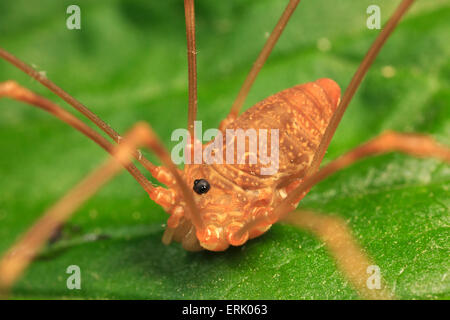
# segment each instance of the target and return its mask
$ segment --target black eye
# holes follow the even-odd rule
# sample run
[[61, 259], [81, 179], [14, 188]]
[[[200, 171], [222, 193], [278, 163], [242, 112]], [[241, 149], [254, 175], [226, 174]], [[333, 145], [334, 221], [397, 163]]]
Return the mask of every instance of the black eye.
[[203, 194], [208, 192], [210, 188], [210, 185], [208, 181], [204, 179], [198, 179], [194, 181], [194, 185], [193, 190], [198, 194]]

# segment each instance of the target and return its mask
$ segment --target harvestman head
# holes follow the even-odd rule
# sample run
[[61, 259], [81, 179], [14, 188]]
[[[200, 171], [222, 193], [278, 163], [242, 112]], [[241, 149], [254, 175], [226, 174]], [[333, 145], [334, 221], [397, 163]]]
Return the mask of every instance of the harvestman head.
[[[176, 168], [167, 152], [149, 125], [142, 123], [136, 124], [124, 139], [107, 124], [81, 103], [22, 61], [0, 48], [0, 57], [17, 67], [44, 85], [84, 115], [115, 142], [116, 146], [78, 119], [57, 105], [11, 81], [0, 83], [0, 97], [7, 97], [21, 101], [49, 112], [82, 133], [110, 153], [113, 157], [77, 185], [44, 214], [42, 218], [6, 253], [0, 263], [0, 286], [6, 292], [25, 269], [56, 229], [62, 225], [84, 201], [91, 196], [123, 167], [131, 174], [156, 203], [161, 205], [170, 215], [163, 242], [180, 241], [185, 249], [193, 251], [204, 249], [219, 251], [224, 250], [230, 245], [240, 245], [268, 230], [272, 224], [280, 220], [310, 230], [318, 235], [329, 247], [339, 266], [364, 298], [390, 298], [388, 290], [372, 291], [365, 287], [365, 270], [371, 263], [352, 238], [345, 224], [337, 218], [327, 217], [308, 211], [293, 210], [311, 187], [335, 172], [366, 156], [395, 151], [423, 157], [434, 157], [450, 162], [450, 150], [427, 136], [387, 132], [351, 151], [319, 170], [319, 166], [338, 125], [357, 88], [383, 45], [414, 0], [403, 0], [367, 53], [341, 99], [339, 86], [331, 79], [322, 79], [286, 90], [256, 105], [253, 112], [263, 109], [272, 102], [284, 100], [289, 106], [293, 102], [285, 99], [289, 94], [298, 95], [298, 91], [314, 91], [310, 99], [323, 98], [330, 112], [327, 124], [316, 137], [320, 137], [309, 157], [303, 157], [303, 169], [272, 177], [267, 180], [252, 180], [258, 187], [242, 187], [250, 177], [242, 178], [243, 174], [234, 174], [235, 180], [227, 183], [221, 176], [228, 173], [208, 165], [186, 165], [183, 172]], [[220, 129], [232, 127], [247, 116], [239, 117], [239, 112], [257, 75], [270, 54], [300, 0], [290, 0], [285, 10], [253, 66], [236, 99], [227, 118], [221, 122]], [[185, 8], [189, 85], [188, 129], [193, 137], [197, 108], [197, 86], [194, 0], [184, 0]], [[169, 189], [153, 186], [149, 181], [132, 163], [133, 159], [141, 163], [154, 178], [166, 185]], [[147, 147], [160, 158], [163, 166], [157, 166], [148, 161], [137, 148]], [[313, 116], [305, 112], [303, 117], [308, 118]]]

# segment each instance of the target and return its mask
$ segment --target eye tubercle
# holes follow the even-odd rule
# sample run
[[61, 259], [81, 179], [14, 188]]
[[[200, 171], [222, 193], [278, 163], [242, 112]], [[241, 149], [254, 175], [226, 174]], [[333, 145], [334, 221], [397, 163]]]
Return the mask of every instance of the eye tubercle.
[[193, 190], [198, 194], [203, 194], [207, 193], [210, 189], [210, 185], [208, 181], [204, 179], [198, 179], [194, 181], [194, 183]]

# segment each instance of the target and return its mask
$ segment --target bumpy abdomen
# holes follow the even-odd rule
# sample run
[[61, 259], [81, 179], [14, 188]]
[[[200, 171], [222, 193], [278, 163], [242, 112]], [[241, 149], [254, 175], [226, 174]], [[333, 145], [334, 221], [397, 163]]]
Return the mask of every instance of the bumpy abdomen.
[[[270, 167], [270, 164], [262, 166], [259, 162], [255, 164], [226, 164], [219, 169], [225, 174], [234, 176], [236, 183], [245, 187], [255, 187], [252, 177], [264, 178], [269, 179], [271, 183], [286, 176], [303, 171], [309, 166], [318, 147], [325, 130], [339, 102], [340, 96], [340, 87], [331, 79], [320, 79], [319, 80], [289, 88], [271, 96], [250, 108], [224, 129], [241, 129], [246, 130], [254, 128], [259, 135], [259, 129], [266, 129], [270, 133], [271, 129], [278, 129], [279, 155], [278, 168], [277, 172], [269, 177], [261, 174], [261, 167]], [[269, 133], [267, 141], [268, 150], [270, 150], [271, 137]], [[262, 153], [258, 148], [258, 160]], [[226, 151], [225, 140], [224, 142], [224, 156]], [[264, 179], [260, 179], [259, 184], [264, 183]], [[249, 151], [247, 146], [245, 151]]]

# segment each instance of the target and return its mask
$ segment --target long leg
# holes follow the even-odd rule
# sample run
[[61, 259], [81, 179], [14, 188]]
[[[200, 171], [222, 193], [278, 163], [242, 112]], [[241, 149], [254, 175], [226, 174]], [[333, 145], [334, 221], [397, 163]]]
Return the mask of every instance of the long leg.
[[[311, 165], [308, 169], [305, 175], [306, 177], [299, 186], [293, 189], [285, 200], [278, 207], [265, 217], [258, 218], [249, 223], [240, 230], [237, 234], [238, 237], [242, 235], [248, 230], [259, 224], [273, 222], [283, 215], [293, 210], [301, 197], [316, 183], [323, 179], [320, 176], [326, 173], [330, 165], [317, 172], [324, 155], [339, 123], [345, 111], [353, 96], [372, 63], [388, 38], [392, 33], [400, 20], [415, 0], [403, 0], [389, 20], [386, 25], [372, 45], [353, 77], [346, 91], [325, 132], [318, 149], [315, 154]], [[286, 183], [299, 178], [299, 176], [291, 176], [280, 183], [285, 187]], [[400, 151], [407, 152], [406, 149], [384, 149], [387, 151]], [[431, 138], [424, 137], [425, 140], [429, 139], [429, 144], [436, 144]], [[436, 156], [433, 154], [424, 154], [424, 156]], [[378, 139], [387, 139], [382, 136]], [[381, 146], [380, 152], [384, 151]], [[442, 146], [436, 146], [442, 149]], [[413, 149], [407, 150], [412, 151]]]
[[[102, 136], [70, 113], [48, 100], [42, 97], [37, 95], [13, 81], [0, 82], [0, 98], [5, 97], [24, 102], [31, 105], [46, 111], [55, 116], [62, 121], [68, 124], [85, 135], [87, 137], [96, 143], [106, 151], [112, 153], [114, 146]], [[131, 162], [126, 168], [130, 173], [148, 193], [153, 187], [149, 181], [145, 177]]]
[[336, 172], [366, 157], [396, 151], [419, 157], [433, 157], [450, 163], [450, 148], [438, 144], [431, 138], [425, 135], [390, 132], [386, 132], [381, 135], [358, 147], [330, 163], [303, 181], [300, 186], [293, 190], [279, 207], [275, 208], [272, 214], [265, 219], [255, 220], [244, 227], [241, 231], [244, 233], [255, 226], [270, 223], [277, 220], [289, 223], [301, 228], [309, 230], [316, 234], [327, 246], [334, 257], [339, 267], [348, 278], [362, 297], [370, 299], [388, 299], [392, 297], [384, 284], [380, 290], [369, 288], [366, 284], [368, 266], [373, 265], [353, 238], [350, 231], [342, 220], [336, 217], [324, 216], [309, 211], [299, 210], [292, 211], [300, 200], [311, 187]]
[[[60, 97], [70, 105], [80, 112], [90, 120], [101, 130], [109, 136], [117, 143], [121, 142], [122, 137], [113, 129], [99, 117], [80, 102], [59, 87], [47, 78], [27, 64], [0, 47], [0, 58], [1, 58], [15, 66], [36, 80]], [[150, 171], [154, 169], [155, 165], [148, 160], [138, 151], [139, 156], [136, 158], [146, 169]]]
[[198, 213], [191, 191], [179, 174], [168, 153], [150, 127], [144, 123], [139, 123], [129, 133], [123, 143], [116, 147], [113, 153], [114, 158], [110, 159], [78, 184], [45, 213], [43, 217], [13, 246], [7, 252], [0, 261], [0, 290], [4, 295], [36, 255], [41, 247], [49, 238], [58, 226], [71, 217], [72, 213], [77, 209], [103, 185], [117, 173], [121, 167], [130, 164], [130, 155], [139, 145], [144, 145], [154, 151], [173, 175], [188, 207], [191, 219], [197, 229], [203, 229], [203, 222]]
[[[72, 215], [73, 211], [77, 209], [80, 205], [92, 195], [109, 179], [119, 171], [120, 163], [111, 159], [77, 185], [66, 195], [45, 213], [43, 217], [27, 232], [25, 236], [9, 249], [0, 262], [0, 285], [1, 293], [5, 294], [35, 256], [40, 248], [57, 228]], [[117, 160], [120, 160], [125, 163], [126, 149], [132, 150], [132, 147], [136, 146], [139, 138], [137, 131], [133, 130], [127, 138], [126, 143], [122, 143], [115, 154]]]
[[228, 123], [236, 119], [255, 80], [258, 74], [262, 68], [265, 62], [268, 58], [272, 50], [275, 46], [278, 40], [286, 26], [291, 16], [301, 0], [290, 0], [273, 31], [271, 33], [262, 50], [253, 65], [238, 94], [231, 108], [229, 115], [221, 122], [220, 129], [222, 129]]
[[355, 240], [346, 224], [342, 219], [332, 216], [327, 216], [314, 212], [303, 210], [296, 210], [281, 220], [281, 222], [288, 223], [303, 229], [310, 231], [320, 238], [326, 245], [329, 251], [335, 259], [337, 265], [353, 286], [362, 297], [368, 299], [389, 299], [393, 298], [386, 286], [380, 278], [380, 289], [374, 288], [370, 289], [367, 284], [368, 275], [367, 273], [369, 266], [374, 265]]
[[188, 130], [192, 140], [194, 137], [194, 121], [196, 120], [197, 108], [197, 72], [196, 59], [197, 53], [196, 49], [195, 32], [195, 19], [194, 0], [184, 0], [185, 14], [186, 31], [187, 45], [188, 67], [188, 81], [189, 93], [188, 116]]
[[[354, 75], [350, 83], [343, 96], [343, 97], [331, 119], [318, 148], [314, 155], [312, 162], [305, 175], [309, 176], [317, 171], [334, 134], [342, 118], [344, 113], [356, 91], [374, 60], [389, 37], [403, 16], [407, 11], [414, 1], [415, 0], [403, 0], [393, 14], [370, 48]], [[291, 176], [281, 183], [284, 186], [297, 178], [296, 176]], [[297, 185], [300, 183], [298, 180]]]
[[315, 154], [311, 165], [308, 169], [306, 175], [309, 175], [317, 171], [334, 134], [342, 118], [345, 111], [367, 72], [383, 46], [396, 27], [399, 22], [408, 9], [413, 4], [414, 0], [403, 0], [397, 8], [372, 45], [355, 73], [340, 102], [329, 123], [318, 148]]
[[[39, 108], [52, 114], [82, 133], [101, 147], [106, 151], [110, 153], [113, 151], [114, 146], [107, 140], [97, 132], [91, 128], [67, 111], [47, 99], [44, 98], [21, 86], [14, 81], [6, 81], [4, 82], [0, 82], [0, 98], [6, 97], [26, 103]], [[159, 166], [147, 167], [151, 174], [159, 181], [170, 187], [172, 187], [175, 183], [172, 175], [168, 172], [167, 168]], [[148, 192], [153, 189], [152, 185], [138, 169], [133, 164], [129, 164], [126, 168], [142, 187]], [[136, 160], [138, 160], [142, 157], [142, 153], [134, 150], [133, 155]]]
[[278, 207], [265, 217], [257, 218], [243, 227], [237, 235], [238, 237], [255, 226], [271, 224], [295, 209], [296, 205], [307, 192], [316, 184], [338, 171], [366, 157], [392, 152], [401, 152], [412, 156], [421, 157], [433, 157], [444, 161], [450, 164], [450, 148], [439, 144], [432, 138], [428, 136], [419, 134], [411, 134], [388, 131], [352, 150], [328, 164], [315, 173], [305, 178], [300, 185], [291, 191]]

